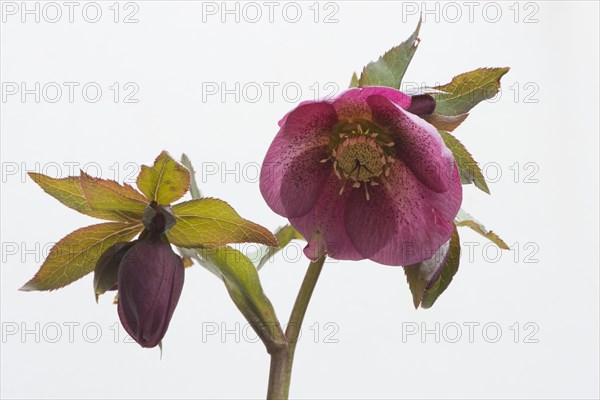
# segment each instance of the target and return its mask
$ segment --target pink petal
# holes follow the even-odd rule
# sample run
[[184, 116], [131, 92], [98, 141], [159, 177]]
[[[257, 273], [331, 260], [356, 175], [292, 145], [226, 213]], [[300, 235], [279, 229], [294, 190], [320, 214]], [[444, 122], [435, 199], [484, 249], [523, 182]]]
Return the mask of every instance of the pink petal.
[[399, 227], [393, 213], [394, 202], [391, 195], [385, 187], [381, 186], [368, 187], [369, 195], [368, 201], [363, 187], [359, 188], [353, 188], [346, 204], [344, 219], [347, 233], [355, 247], [364, 258], [371, 258], [384, 247], [391, 238], [396, 234]]
[[367, 102], [371, 108], [374, 121], [394, 137], [397, 157], [402, 160], [423, 183], [436, 192], [446, 192], [450, 185], [455, 162], [451, 152], [445, 145], [440, 135], [435, 127], [422, 119], [402, 109], [383, 96], [375, 95], [367, 98]]
[[333, 106], [325, 102], [317, 103], [312, 102], [300, 106], [291, 112], [270, 146], [262, 165], [260, 181], [260, 190], [267, 204], [277, 213], [285, 217], [295, 217], [303, 215], [311, 209], [318, 196], [320, 188], [331, 169], [330, 163], [323, 163], [319, 161], [327, 157], [326, 148], [328, 141], [328, 135], [333, 125], [338, 121]]
[[[387, 179], [389, 185], [381, 185], [376, 188], [381, 188], [387, 191], [389, 203], [381, 208], [362, 204], [362, 212], [371, 211], [377, 214], [369, 217], [379, 221], [385, 220], [383, 227], [391, 235], [382, 247], [373, 255], [368, 258], [376, 262], [387, 265], [410, 265], [432, 258], [439, 248], [450, 239], [453, 231], [453, 221], [459, 210], [462, 200], [462, 188], [458, 168], [454, 166], [450, 188], [446, 193], [436, 193], [422, 183], [412, 172], [408, 167], [398, 160], [393, 165], [390, 171], [390, 175]], [[352, 214], [354, 216], [360, 215], [361, 209], [358, 204]], [[395, 229], [390, 229], [387, 217], [394, 221]], [[377, 246], [371, 244], [370, 251]], [[347, 224], [347, 228], [353, 227]]]
[[371, 109], [365, 100], [370, 96], [382, 96], [398, 106], [405, 109], [409, 107], [411, 103], [411, 97], [395, 89], [387, 87], [371, 86], [360, 88], [353, 88], [346, 91], [339, 97], [332, 102], [336, 110], [340, 120], [354, 120], [360, 118], [369, 120], [371, 117]]
[[299, 218], [290, 218], [291, 224], [307, 239], [308, 244], [304, 251], [305, 255], [312, 260], [316, 260], [324, 254], [328, 254], [333, 258], [343, 260], [360, 260], [365, 258], [355, 248], [346, 232], [344, 220], [346, 202], [352, 190], [348, 186], [340, 196], [341, 182], [332, 172], [322, 189], [321, 195], [310, 212]]

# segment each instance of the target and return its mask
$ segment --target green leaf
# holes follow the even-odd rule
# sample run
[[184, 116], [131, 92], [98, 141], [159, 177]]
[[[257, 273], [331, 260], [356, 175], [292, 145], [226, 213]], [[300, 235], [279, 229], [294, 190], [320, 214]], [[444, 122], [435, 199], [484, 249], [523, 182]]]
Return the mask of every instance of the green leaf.
[[[432, 290], [449, 262], [455, 262], [454, 258], [457, 245], [460, 257], [460, 244], [456, 228], [454, 228], [454, 232], [450, 240], [441, 246], [432, 258], [421, 262], [404, 267], [406, 277], [413, 297], [414, 308], [418, 308], [422, 303], [428, 291]], [[433, 296], [438, 297], [431, 293], [429, 302]], [[453, 264], [449, 268], [455, 269]], [[441, 294], [441, 290], [437, 295]], [[456, 269], [459, 267], [456, 264]]]
[[254, 265], [244, 254], [228, 246], [211, 250], [198, 250], [199, 261], [210, 270], [217, 271], [222, 278], [231, 297], [238, 308], [249, 322], [266, 345], [278, 347], [285, 345], [285, 338], [272, 304], [263, 291], [257, 271]]
[[277, 253], [287, 246], [292, 240], [297, 239], [304, 240], [303, 236], [291, 225], [286, 225], [275, 232], [275, 236], [278, 242], [279, 247], [266, 247], [262, 256], [257, 265], [257, 269], [260, 270], [267, 262], [270, 259]]
[[183, 165], [187, 168], [190, 174], [190, 194], [193, 199], [197, 199], [202, 197], [201, 192], [197, 184], [195, 177], [195, 171], [189, 158], [186, 154], [182, 154], [181, 161]]
[[127, 184], [121, 185], [115, 181], [98, 178], [96, 178], [81, 172], [80, 179], [81, 187], [90, 207], [94, 210], [107, 211], [113, 212], [118, 211], [122, 212], [134, 219], [139, 220], [143, 216], [147, 203], [145, 197], [131, 186]]
[[449, 133], [444, 131], [439, 131], [446, 145], [451, 151], [457, 164], [463, 184], [469, 184], [473, 183], [476, 187], [488, 194], [490, 194], [490, 192], [484, 177], [477, 163], [461, 142], [455, 137]]
[[481, 235], [485, 237], [502, 249], [510, 250], [509, 246], [495, 233], [486, 229], [480, 222], [474, 219], [471, 215], [464, 211], [465, 210], [460, 209], [456, 218], [455, 221], [456, 226], [466, 227], [470, 228]]
[[413, 34], [403, 43], [391, 49], [382, 56], [375, 62], [369, 63], [363, 70], [359, 80], [359, 86], [385, 86], [399, 89], [404, 75], [420, 42], [419, 35], [421, 24], [420, 19], [417, 27]]
[[455, 227], [452, 237], [451, 236], [449, 251], [447, 259], [439, 276], [433, 285], [424, 292], [421, 304], [421, 307], [426, 308], [430, 308], [441, 294], [447, 289], [459, 267], [461, 250], [460, 239], [457, 231]]
[[82, 228], [75, 231], [65, 237], [53, 246], [43, 264], [35, 276], [20, 289], [25, 291], [42, 290], [53, 290], [66, 286], [93, 271], [99, 258], [109, 247], [118, 242], [129, 241], [142, 230], [142, 224], [130, 224], [119, 222], [108, 222]]
[[234, 209], [224, 201], [212, 198], [202, 198], [177, 204], [172, 207], [177, 223], [167, 232], [168, 241], [177, 246], [191, 248], [209, 248], [218, 247], [230, 243], [241, 243], [248, 242], [265, 244], [271, 246], [278, 246], [277, 240], [266, 228], [240, 217]]
[[456, 116], [467, 112], [476, 105], [482, 101], [492, 98], [497, 94], [500, 88], [500, 78], [509, 71], [509, 67], [503, 68], [482, 68], [455, 76], [450, 83], [433, 88], [445, 93], [433, 93], [436, 100], [436, 107], [434, 113], [449, 116]]
[[29, 172], [28, 174], [32, 180], [38, 184], [43, 190], [66, 206], [86, 215], [101, 219], [116, 221], [128, 221], [131, 219], [123, 213], [101, 210], [93, 210], [86, 199], [80, 183], [80, 177], [74, 176], [56, 179], [39, 173]]
[[350, 86], [349, 86], [350, 88], [357, 87], [359, 86], [359, 82], [358, 77], [356, 73], [357, 72], [354, 72], [351, 79]]
[[139, 189], [151, 201], [155, 201], [160, 205], [167, 205], [179, 199], [188, 191], [190, 184], [190, 174], [188, 170], [163, 151], [156, 159], [152, 167], [142, 165], [141, 170], [136, 182]]
[[455, 116], [447, 116], [436, 114], [424, 115], [420, 116], [439, 130], [444, 131], [451, 132], [455, 129], [466, 119], [469, 114], [465, 113]]

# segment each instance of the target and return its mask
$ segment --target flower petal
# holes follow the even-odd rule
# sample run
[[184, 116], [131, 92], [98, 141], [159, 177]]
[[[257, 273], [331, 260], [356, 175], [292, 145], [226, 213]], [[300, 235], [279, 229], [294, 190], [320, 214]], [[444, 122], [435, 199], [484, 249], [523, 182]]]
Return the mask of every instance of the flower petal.
[[318, 196], [321, 187], [331, 168], [329, 164], [319, 162], [327, 157], [326, 148], [331, 127], [338, 121], [333, 105], [324, 102], [303, 104], [290, 113], [271, 145], [263, 162], [260, 180], [260, 190], [268, 205], [277, 213], [285, 217], [295, 217], [303, 215], [311, 209]]
[[454, 166], [450, 188], [446, 193], [438, 193], [433, 191], [421, 182], [405, 164], [398, 160], [393, 165], [387, 178], [388, 184], [382, 186], [387, 190], [391, 205], [385, 210], [395, 222], [396, 227], [393, 233], [379, 251], [369, 258], [373, 261], [388, 265], [405, 265], [414, 264], [432, 258], [441, 246], [449, 240], [453, 231], [453, 221], [459, 210], [462, 200], [462, 188], [458, 167]]
[[433, 190], [440, 193], [447, 191], [450, 185], [455, 162], [451, 152], [445, 145], [436, 128], [422, 119], [404, 110], [383, 96], [374, 95], [367, 98], [367, 102], [371, 108], [374, 121], [394, 137], [397, 156], [406, 164], [419, 179]]
[[426, 94], [422, 94], [413, 96], [409, 107], [405, 109], [410, 113], [421, 116], [421, 115], [425, 115], [432, 114], [436, 106], [436, 102], [432, 95]]
[[387, 243], [397, 232], [398, 226], [392, 210], [394, 206], [393, 200], [385, 187], [381, 185], [368, 188], [369, 194], [369, 199], [367, 199], [364, 187], [357, 188], [353, 188], [346, 204], [344, 220], [347, 233], [355, 247], [361, 254], [365, 258], [371, 258], [384, 247]]
[[358, 118], [367, 119], [371, 119], [371, 110], [366, 101], [367, 97], [377, 95], [382, 96], [398, 106], [405, 109], [409, 107], [411, 103], [411, 97], [398, 90], [388, 87], [370, 86], [366, 87], [349, 89], [332, 102], [340, 120], [353, 120]]
[[340, 196], [341, 181], [332, 172], [323, 187], [321, 194], [312, 210], [300, 218], [290, 218], [291, 224], [307, 239], [308, 244], [304, 251], [305, 255], [312, 260], [316, 260], [326, 253], [333, 258], [343, 260], [360, 260], [365, 258], [355, 248], [346, 231], [344, 220], [346, 202], [352, 190], [348, 186]]

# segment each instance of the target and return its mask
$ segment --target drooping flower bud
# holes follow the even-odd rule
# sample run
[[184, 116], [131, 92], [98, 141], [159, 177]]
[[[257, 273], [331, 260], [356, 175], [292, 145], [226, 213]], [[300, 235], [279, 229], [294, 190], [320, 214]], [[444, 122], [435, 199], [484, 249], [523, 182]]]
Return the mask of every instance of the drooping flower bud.
[[172, 249], [170, 244], [154, 238], [150, 238], [137, 242], [124, 256], [119, 267], [118, 286], [119, 290], [118, 313], [122, 324], [130, 336], [143, 347], [154, 347], [159, 344], [166, 332], [182, 291], [185, 273], [182, 259]]

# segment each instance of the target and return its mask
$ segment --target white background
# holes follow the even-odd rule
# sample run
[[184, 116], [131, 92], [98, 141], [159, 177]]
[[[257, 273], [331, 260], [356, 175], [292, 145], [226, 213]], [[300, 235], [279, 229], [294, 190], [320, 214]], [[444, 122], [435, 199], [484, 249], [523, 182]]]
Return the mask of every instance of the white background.
[[[91, 275], [55, 293], [25, 293], [16, 290], [38, 270], [48, 245], [75, 229], [95, 222], [61, 205], [24, 176], [26, 169], [67, 177], [70, 165], [104, 177], [132, 181], [129, 166], [150, 162], [164, 148], [177, 157], [185, 151], [195, 163], [203, 194], [226, 199], [244, 216], [273, 229], [286, 222], [268, 209], [259, 192], [255, 171], [276, 131], [278, 118], [295, 106], [293, 89], [286, 98], [280, 89], [287, 83], [300, 85], [303, 100], [315, 98], [315, 82], [324, 96], [331, 81], [343, 90], [352, 73], [410, 35], [418, 21], [414, 8], [428, 9], [421, 32], [422, 42], [405, 78], [406, 82], [445, 83], [457, 74], [483, 66], [510, 66], [499, 100], [480, 104], [456, 133], [480, 162], [491, 181], [492, 197], [466, 186], [463, 206], [517, 249], [500, 255], [478, 235], [462, 229], [463, 257], [456, 279], [431, 310], [414, 310], [402, 269], [380, 266], [370, 262], [329, 262], [325, 267], [308, 312], [295, 363], [291, 394], [295, 398], [599, 398], [598, 150], [598, 2], [496, 3], [490, 7], [478, 2], [470, 20], [468, 6], [461, 2], [447, 6], [442, 3], [340, 2], [326, 9], [322, 2], [317, 24], [311, 3], [301, 3], [301, 21], [291, 24], [280, 3], [269, 23], [268, 9], [261, 1], [262, 19], [253, 24], [254, 11], [248, 8], [237, 23], [234, 15], [204, 15], [202, 2], [137, 1], [137, 23], [113, 22], [112, 2], [99, 2], [103, 15], [97, 24], [84, 21], [81, 2], [70, 24], [66, 6], [58, 23], [6, 14], [1, 29], [1, 80], [34, 87], [35, 82], [79, 82], [71, 104], [65, 85], [62, 99], [50, 104], [51, 91], [36, 104], [33, 94], [22, 100], [19, 94], [2, 99], [1, 142], [2, 169], [1, 396], [6, 398], [260, 398], [265, 394], [269, 361], [265, 351], [232, 304], [221, 282], [198, 266], [188, 270], [183, 295], [165, 340], [162, 361], [158, 349], [146, 350], [125, 341], [123, 328], [115, 344], [116, 311], [108, 295], [95, 305]], [[296, 243], [285, 258], [279, 255], [261, 271], [261, 280], [282, 322], [286, 321], [308, 262], [297, 254], [303, 245]], [[202, 95], [207, 82], [224, 83], [231, 89], [254, 81], [264, 90], [259, 100], [253, 91], [240, 98]], [[133, 82], [139, 87], [135, 103], [114, 102], [111, 84]], [[97, 82], [104, 92], [95, 104], [82, 98], [81, 88], [87, 82]], [[216, 327], [236, 333], [206, 335], [206, 329]], [[265, 82], [279, 83], [271, 100]], [[323, 18], [334, 10], [337, 23], [324, 23]], [[439, 332], [439, 344], [433, 333], [420, 337], [423, 328]], [[119, 5], [121, 19], [135, 9]], [[468, 323], [478, 323], [470, 342]], [[478, 244], [468, 256], [467, 242]], [[407, 335], [407, 329], [417, 327], [419, 334]], [[463, 331], [455, 344], [456, 325]], [[56, 11], [46, 8], [50, 20]]]

